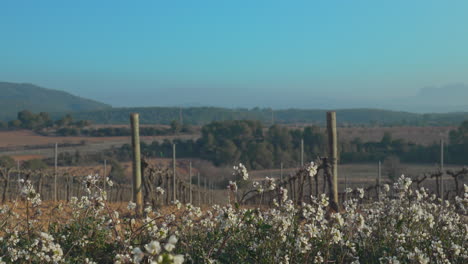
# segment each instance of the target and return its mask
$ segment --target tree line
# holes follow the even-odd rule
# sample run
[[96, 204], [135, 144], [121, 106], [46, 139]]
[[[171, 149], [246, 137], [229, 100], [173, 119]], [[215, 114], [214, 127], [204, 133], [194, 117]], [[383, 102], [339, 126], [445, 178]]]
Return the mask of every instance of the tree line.
[[[215, 121], [242, 120], [257, 120], [265, 124], [288, 124], [303, 123], [320, 125], [322, 126], [326, 124], [325, 116], [328, 110], [318, 109], [295, 109], [247, 108], [235, 108], [235, 109], [216, 107], [135, 107], [131, 108], [115, 108], [73, 113], [77, 118], [91, 121], [98, 124], [128, 124], [128, 117], [131, 112], [139, 112], [141, 124], [169, 124], [174, 120], [179, 120], [182, 124], [199, 125], [205, 125]], [[439, 113], [423, 114], [376, 109], [339, 109], [335, 111], [339, 117], [339, 125], [360, 126], [441, 126], [456, 125], [466, 119], [467, 112], [451, 113]]]
[[[301, 139], [304, 140], [304, 161], [313, 160], [319, 155], [327, 155], [327, 137], [318, 126], [309, 126], [302, 129], [292, 129], [278, 124], [265, 129], [259, 121], [233, 121], [213, 122], [202, 127], [201, 136], [198, 140], [176, 140], [172, 141], [166, 140], [161, 143], [155, 141], [150, 144], [141, 143], [141, 149], [143, 154], [149, 157], [163, 157], [168, 158], [172, 157], [172, 144], [176, 143], [177, 156], [185, 158], [190, 157], [199, 158], [211, 161], [217, 166], [230, 165], [241, 162], [251, 169], [260, 169], [279, 168], [281, 163], [286, 167], [298, 166], [300, 159], [300, 149]], [[385, 133], [379, 142], [364, 142], [359, 138], [346, 142], [341, 142], [339, 146], [339, 159], [341, 163], [362, 162], [372, 162], [383, 161], [387, 158], [397, 156], [402, 162], [415, 163], [439, 163], [440, 151], [440, 146], [438, 142], [428, 146], [420, 145], [400, 139], [393, 139], [391, 133]], [[450, 141], [444, 147], [445, 163], [468, 164], [468, 121], [465, 121], [455, 130], [450, 133]], [[111, 155], [123, 160], [129, 160], [131, 156], [131, 146], [127, 144], [111, 150]]]
[[24, 110], [17, 113], [17, 119], [11, 120], [8, 122], [0, 121], [0, 129], [6, 130], [9, 129], [26, 129], [33, 130], [39, 132], [49, 128], [59, 128], [70, 127], [81, 128], [91, 125], [90, 121], [84, 120], [74, 120], [70, 113], [55, 120], [51, 118], [50, 114], [45, 112], [41, 112], [37, 114], [27, 110]]
[[[141, 148], [142, 154], [148, 157], [165, 158], [172, 158], [172, 144], [176, 143], [177, 157], [184, 158], [197, 158], [213, 162], [217, 166], [229, 166], [241, 162], [251, 169], [262, 169], [279, 168], [282, 162], [284, 167], [299, 167], [301, 140], [304, 140], [304, 162], [315, 160], [318, 155], [327, 155], [327, 137], [319, 126], [309, 126], [302, 128], [292, 128], [280, 125], [265, 127], [258, 121], [246, 120], [234, 120], [232, 121], [216, 121], [201, 127], [201, 137], [197, 140], [184, 140], [176, 139], [172, 141], [166, 140], [162, 142], [154, 141], [149, 144], [141, 142]], [[391, 133], [385, 133], [380, 141], [374, 142], [364, 142], [359, 138], [350, 141], [340, 142], [339, 149], [339, 159], [340, 163], [372, 162], [383, 161], [390, 157], [396, 157], [404, 163], [438, 163], [440, 155], [440, 146], [438, 142], [428, 146], [420, 145], [400, 139], [393, 139]], [[128, 143], [119, 147], [114, 147], [98, 154], [64, 153], [59, 153], [59, 165], [72, 165], [87, 164], [106, 159], [110, 160], [127, 161], [131, 159], [132, 149]], [[444, 153], [446, 163], [466, 165], [468, 161], [468, 121], [464, 121], [457, 129], [450, 132], [450, 140], [445, 144]], [[52, 159], [47, 162], [52, 165]]]
[[[131, 136], [131, 129], [128, 127], [112, 127], [90, 128], [63, 127], [56, 130], [55, 134], [61, 136], [79, 136], [102, 137], [125, 136]], [[190, 134], [195, 132], [192, 126], [186, 125], [182, 125], [177, 121], [173, 120], [171, 123], [169, 128], [157, 127], [140, 127], [140, 136], [156, 136], [173, 135], [177, 134], [182, 133]]]
[[[17, 119], [8, 122], [0, 121], [0, 130], [6, 130], [25, 129], [32, 130], [40, 134], [47, 136], [80, 136], [101, 137], [124, 136], [131, 136], [131, 129], [127, 127], [110, 127], [90, 128], [91, 122], [87, 120], [75, 120], [73, 116], [69, 114], [67, 114], [55, 120], [52, 119], [50, 114], [45, 112], [41, 112], [37, 114], [27, 110], [25, 110], [18, 112]], [[169, 128], [145, 127], [140, 127], [140, 135], [145, 136], [153, 136], [172, 135], [182, 133], [193, 133], [194, 131], [193, 127], [187, 124], [182, 124], [176, 120], [172, 120]]]

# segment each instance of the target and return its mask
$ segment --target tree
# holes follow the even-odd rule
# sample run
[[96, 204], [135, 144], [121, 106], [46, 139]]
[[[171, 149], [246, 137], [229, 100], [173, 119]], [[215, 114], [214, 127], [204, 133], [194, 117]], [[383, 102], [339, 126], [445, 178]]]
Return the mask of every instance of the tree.
[[171, 127], [171, 131], [176, 134], [178, 134], [181, 130], [182, 126], [180, 124], [177, 120], [173, 120], [170, 125]]
[[389, 148], [391, 146], [392, 142], [392, 137], [390, 132], [386, 131], [383, 136], [380, 143], [381, 143], [383, 148]]
[[20, 128], [22, 126], [22, 122], [19, 120], [11, 120], [10, 122], [9, 120], [8, 127], [15, 128]]
[[31, 112], [27, 110], [23, 110], [23, 111], [18, 112], [17, 118], [21, 121], [23, 127], [26, 128], [32, 128], [33, 124], [36, 119], [36, 116]]
[[457, 144], [468, 144], [468, 120], [466, 121], [465, 121], [461, 124], [460, 125], [457, 130], [454, 130], [450, 131], [450, 143], [454, 145]]
[[240, 158], [240, 154], [235, 144], [230, 140], [223, 140], [219, 148], [218, 155], [216, 155], [217, 157], [215, 164], [219, 165], [220, 164], [227, 164], [231, 165], [238, 162], [239, 158]]
[[274, 164], [272, 163], [274, 162], [273, 158], [273, 154], [269, 147], [272, 146], [265, 142], [261, 142], [261, 143], [254, 144], [253, 143], [251, 148], [249, 148], [249, 152], [251, 168], [256, 169], [267, 169], [272, 168]]
[[76, 122], [75, 121], [75, 126], [77, 126], [79, 128], [83, 128], [90, 125], [91, 123], [89, 121], [85, 120], [80, 120]]

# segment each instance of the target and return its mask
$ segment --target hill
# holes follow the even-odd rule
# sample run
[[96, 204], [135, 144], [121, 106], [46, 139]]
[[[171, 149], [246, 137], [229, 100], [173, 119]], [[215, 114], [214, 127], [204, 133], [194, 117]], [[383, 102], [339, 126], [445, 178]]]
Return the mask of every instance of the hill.
[[455, 84], [450, 84], [438, 87], [426, 87], [421, 89], [416, 95], [403, 98], [395, 98], [391, 100], [382, 100], [378, 102], [380, 106], [386, 109], [396, 109], [419, 113], [428, 111], [441, 113], [446, 112], [468, 111], [468, 103], [465, 98], [468, 98], [468, 84], [457, 83]]
[[63, 91], [54, 90], [41, 87], [32, 84], [20, 83], [0, 82], [0, 120], [10, 120], [16, 118], [18, 112], [26, 109], [33, 112], [70, 112], [81, 111], [98, 110], [110, 108], [110, 106], [96, 101], [79, 97]]
[[[136, 107], [134, 108], [114, 108], [95, 111], [89, 111], [73, 113], [74, 118], [88, 120], [98, 124], [127, 124], [129, 121], [129, 114], [133, 112], [140, 112], [140, 122], [143, 124], [169, 124], [173, 120], [179, 120], [181, 116], [184, 124], [197, 125], [202, 125], [214, 121], [247, 119], [252, 120], [258, 120], [266, 124], [271, 124], [273, 119], [275, 123], [288, 124], [313, 123], [319, 125], [324, 125], [327, 110], [321, 109], [294, 109], [272, 110], [267, 108], [239, 109], [234, 109], [214, 107], [190, 107], [186, 108], [172, 107]], [[440, 113], [421, 114], [406, 112], [375, 109], [340, 109], [336, 110], [338, 117], [338, 123], [342, 124], [359, 125], [387, 125], [440, 126], [457, 125], [468, 118], [468, 112]]]

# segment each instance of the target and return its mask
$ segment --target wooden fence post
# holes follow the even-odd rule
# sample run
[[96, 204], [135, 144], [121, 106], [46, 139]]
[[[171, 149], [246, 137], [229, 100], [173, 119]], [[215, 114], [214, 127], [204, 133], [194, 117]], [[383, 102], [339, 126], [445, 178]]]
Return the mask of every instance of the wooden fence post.
[[301, 139], [301, 156], [300, 154], [301, 162], [301, 167], [304, 166], [304, 141], [302, 137]]
[[57, 172], [58, 154], [58, 143], [55, 143], [54, 154], [54, 201], [57, 202], [58, 200], [58, 194], [57, 177]]
[[198, 206], [200, 207], [202, 203], [201, 202], [201, 191], [200, 187], [201, 189], [200, 178], [200, 174], [198, 171], [197, 175], [198, 189], [197, 187], [198, 197]]
[[204, 181], [204, 201], [207, 205], [209, 203], [208, 200], [208, 190], [207, 179], [205, 176]]
[[177, 198], [176, 192], [176, 146], [174, 142], [173, 145], [173, 202], [175, 202]]
[[380, 202], [380, 191], [381, 187], [380, 189], [381, 183], [381, 161], [379, 161], [378, 164], [378, 170], [377, 187], [377, 197]]
[[104, 160], [104, 174], [102, 176], [103, 183], [103, 187], [102, 187], [103, 189], [106, 193], [106, 200], [108, 199], [109, 195], [107, 193], [107, 185], [106, 187], [107, 183], [106, 179], [107, 177], [107, 160]]
[[329, 159], [331, 163], [332, 169], [332, 185], [330, 190], [332, 191], [331, 196], [333, 199], [330, 201], [335, 210], [338, 210], [339, 203], [338, 196], [338, 150], [337, 138], [336, 119], [336, 112], [332, 111], [327, 113], [327, 128], [329, 144], [329, 154], [330, 158]]
[[441, 173], [440, 180], [440, 196], [442, 201], [444, 201], [444, 183], [443, 179], [444, 173], [444, 142], [443, 138], [441, 138], [440, 143], [440, 169]]
[[192, 196], [192, 164], [190, 160], [189, 167], [189, 203], [191, 204], [193, 203]]
[[214, 188], [214, 184], [215, 183], [211, 182], [211, 203], [214, 204], [214, 197], [215, 193]]
[[139, 132], [139, 113], [131, 113], [130, 117], [132, 130], [132, 136], [133, 158], [133, 199], [136, 204], [136, 215], [143, 215], [143, 200], [141, 186], [142, 188], [141, 167], [140, 147]]
[[280, 165], [280, 180], [283, 181], [283, 162], [281, 162]]

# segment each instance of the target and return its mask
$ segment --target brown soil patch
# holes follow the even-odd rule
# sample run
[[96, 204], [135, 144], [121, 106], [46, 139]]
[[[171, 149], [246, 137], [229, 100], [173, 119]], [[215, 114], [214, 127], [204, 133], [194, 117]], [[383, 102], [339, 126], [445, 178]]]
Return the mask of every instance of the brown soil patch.
[[[44, 145], [57, 143], [62, 144], [78, 144], [84, 142], [88, 143], [111, 142], [126, 142], [130, 143], [130, 137], [123, 136], [115, 137], [62, 137], [44, 136], [37, 134], [32, 131], [26, 130], [20, 130], [16, 131], [0, 131], [0, 147], [32, 146]], [[142, 141], [149, 142], [154, 140], [158, 140], [178, 138], [189, 139], [189, 138], [194, 139], [198, 138], [198, 135], [180, 135], [178, 136], [144, 136], [140, 137]]]
[[42, 159], [45, 157], [41, 155], [15, 155], [17, 156], [12, 156], [12, 158], [16, 161], [25, 161], [35, 159]]

